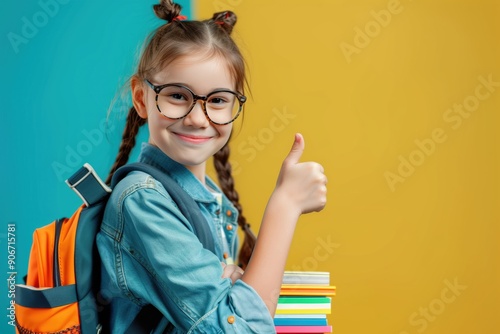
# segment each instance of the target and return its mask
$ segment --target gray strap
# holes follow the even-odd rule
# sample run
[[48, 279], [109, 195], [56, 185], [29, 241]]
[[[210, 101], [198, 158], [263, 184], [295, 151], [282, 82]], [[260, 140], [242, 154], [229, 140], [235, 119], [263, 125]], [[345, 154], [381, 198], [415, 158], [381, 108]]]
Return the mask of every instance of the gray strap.
[[16, 303], [24, 307], [37, 308], [52, 308], [70, 304], [77, 301], [76, 287], [74, 284], [62, 286], [54, 288], [38, 289], [18, 284], [16, 287]]
[[87, 163], [70, 177], [66, 182], [70, 188], [74, 190], [77, 194], [83, 201], [86, 206], [89, 206], [98, 202], [104, 198], [111, 193], [111, 189], [103, 182], [91, 166]]

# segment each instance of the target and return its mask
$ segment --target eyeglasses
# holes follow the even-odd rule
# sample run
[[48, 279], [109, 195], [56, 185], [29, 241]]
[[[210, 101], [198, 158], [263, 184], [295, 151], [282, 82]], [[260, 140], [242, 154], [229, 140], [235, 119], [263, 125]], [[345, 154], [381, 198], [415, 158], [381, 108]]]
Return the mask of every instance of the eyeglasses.
[[208, 120], [217, 125], [223, 125], [231, 123], [238, 117], [242, 110], [243, 105], [246, 101], [246, 97], [242, 94], [225, 89], [218, 89], [205, 96], [197, 95], [187, 87], [179, 84], [167, 84], [156, 86], [148, 80], [145, 80], [150, 87], [155, 91], [156, 95], [155, 99], [157, 108], [160, 113], [166, 117], [172, 119], [181, 119], [185, 117], [192, 111], [198, 100], [202, 100], [203, 110]]

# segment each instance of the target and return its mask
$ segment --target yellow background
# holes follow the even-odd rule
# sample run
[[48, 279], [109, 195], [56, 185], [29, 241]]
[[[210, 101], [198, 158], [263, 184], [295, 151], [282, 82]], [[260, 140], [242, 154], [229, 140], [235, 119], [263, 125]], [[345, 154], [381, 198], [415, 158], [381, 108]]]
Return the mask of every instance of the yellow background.
[[[304, 133], [306, 146], [302, 161], [315, 160], [324, 165], [329, 181], [328, 205], [323, 212], [301, 216], [287, 265], [288, 269], [329, 271], [337, 292], [329, 319], [336, 333], [392, 333], [397, 334], [430, 333], [497, 333], [500, 327], [499, 247], [500, 199], [499, 153], [500, 59], [500, 1], [433, 1], [429, 0], [373, 1], [310, 1], [218, 0], [198, 2], [197, 18], [209, 18], [215, 10], [230, 9], [237, 13], [239, 19], [234, 35], [247, 59], [252, 93], [246, 108], [243, 128], [235, 133], [232, 145], [232, 159], [235, 164], [236, 180], [246, 215], [257, 232], [266, 201], [273, 188], [281, 162], [288, 152], [295, 132]], [[463, 116], [454, 111], [465, 103], [471, 112], [464, 109]], [[493, 81], [487, 88], [480, 80]]]

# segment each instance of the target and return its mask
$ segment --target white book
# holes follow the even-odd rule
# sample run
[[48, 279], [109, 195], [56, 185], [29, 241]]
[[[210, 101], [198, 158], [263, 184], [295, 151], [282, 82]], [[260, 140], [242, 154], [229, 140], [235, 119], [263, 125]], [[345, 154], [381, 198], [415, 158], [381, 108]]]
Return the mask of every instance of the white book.
[[302, 271], [285, 271], [283, 278], [283, 284], [308, 284], [329, 285], [330, 283], [330, 272]]

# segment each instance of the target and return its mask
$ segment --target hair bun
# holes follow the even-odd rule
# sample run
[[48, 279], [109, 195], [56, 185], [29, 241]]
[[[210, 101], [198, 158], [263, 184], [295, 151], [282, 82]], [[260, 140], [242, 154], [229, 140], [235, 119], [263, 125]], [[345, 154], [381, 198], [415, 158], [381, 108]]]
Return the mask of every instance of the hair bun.
[[231, 11], [225, 11], [223, 12], [219, 12], [214, 14], [212, 18], [213, 22], [217, 24], [229, 34], [231, 34], [232, 31], [237, 21], [237, 17], [235, 13]]
[[160, 4], [153, 5], [153, 8], [155, 13], [157, 17], [168, 22], [172, 22], [174, 19], [180, 15], [182, 7], [178, 4], [177, 3], [173, 3], [172, 0], [160, 0]]

